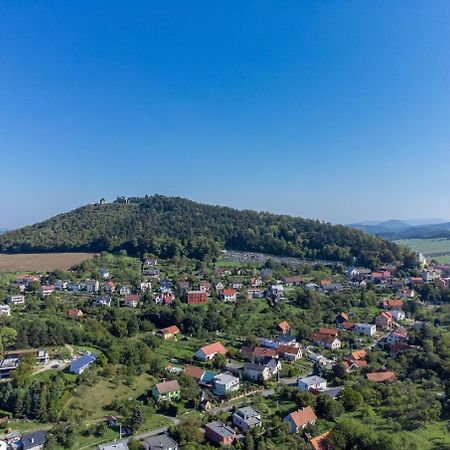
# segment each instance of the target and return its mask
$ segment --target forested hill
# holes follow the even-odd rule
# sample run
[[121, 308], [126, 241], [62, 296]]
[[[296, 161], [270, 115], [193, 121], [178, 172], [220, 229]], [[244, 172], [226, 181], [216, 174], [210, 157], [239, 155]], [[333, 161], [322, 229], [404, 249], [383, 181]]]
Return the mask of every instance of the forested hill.
[[381, 262], [402, 262], [405, 257], [411, 260], [407, 250], [393, 243], [368, 235], [361, 231], [338, 225], [334, 226], [320, 221], [247, 210], [240, 211], [232, 208], [201, 204], [185, 199], [157, 195], [140, 198], [134, 198], [126, 202], [121, 198], [112, 203], [88, 205], [54, 217], [40, 223], [0, 235], [0, 252], [104, 251], [115, 251], [124, 249], [133, 254], [147, 252], [152, 253], [164, 258], [182, 254], [199, 259], [216, 256], [222, 248], [315, 259], [340, 260], [373, 266]]

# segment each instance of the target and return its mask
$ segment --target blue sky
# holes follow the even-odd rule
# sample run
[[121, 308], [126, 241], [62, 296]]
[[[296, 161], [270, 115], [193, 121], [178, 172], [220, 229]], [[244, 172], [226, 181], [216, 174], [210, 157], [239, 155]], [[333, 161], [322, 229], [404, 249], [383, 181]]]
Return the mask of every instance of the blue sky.
[[140, 2], [82, 1], [0, 1], [0, 229], [32, 223], [103, 197], [112, 200], [118, 195], [168, 194], [211, 203], [312, 217], [344, 223], [368, 219], [439, 217], [450, 219], [448, 199], [450, 192], [450, 2], [446, 1], [258, 1], [144, 1]]

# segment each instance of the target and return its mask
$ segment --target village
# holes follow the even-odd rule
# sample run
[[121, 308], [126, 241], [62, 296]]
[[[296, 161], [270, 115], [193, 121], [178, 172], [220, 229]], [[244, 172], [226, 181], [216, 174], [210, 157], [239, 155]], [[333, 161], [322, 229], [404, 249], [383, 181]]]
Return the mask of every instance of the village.
[[[263, 401], [279, 403], [281, 399], [297, 395], [296, 408], [283, 412], [281, 419], [286, 433], [296, 436], [298, 443], [319, 450], [327, 449], [330, 424], [322, 420], [327, 414], [314, 397], [322, 402], [337, 402], [354, 393], [357, 383], [390, 384], [405, 378], [404, 370], [397, 374], [395, 367], [400, 357], [419, 348], [413, 337], [431, 323], [416, 318], [419, 306], [432, 315], [443, 299], [426, 295], [430, 286], [447, 289], [450, 281], [450, 266], [427, 263], [421, 254], [416, 254], [418, 269], [413, 273], [403, 272], [392, 264], [375, 268], [311, 265], [303, 266], [271, 261], [244, 263], [226, 261], [208, 264], [164, 261], [150, 256], [140, 261], [122, 254], [118, 257], [104, 254], [65, 273], [29, 273], [14, 276], [2, 287], [7, 293], [0, 307], [0, 321], [9, 327], [17, 317], [26, 317], [29, 304], [56, 302], [55, 308], [72, 324], [93, 327], [92, 320], [113, 321], [115, 336], [127, 336], [111, 311], [122, 310], [130, 322], [139, 314], [151, 322], [146, 331], [156, 354], [164, 355], [161, 370], [152, 372], [154, 383], [145, 387], [155, 413], [167, 418], [167, 425], [143, 433], [118, 413], [105, 415], [103, 420], [108, 429], [117, 433], [114, 440], [97, 444], [100, 450], [124, 450], [136, 438], [147, 450], [183, 448], [175, 428], [182, 427], [185, 418], [201, 432], [201, 440], [212, 445], [246, 447], [246, 441], [269, 432], [273, 425], [258, 408]], [[4, 384], [15, 378], [24, 360], [31, 363], [35, 374], [61, 372], [80, 378], [106, 364], [104, 350], [95, 344], [73, 348], [73, 342], [64, 342], [62, 352], [45, 346], [37, 348], [15, 348], [15, 342], [8, 342], [0, 365], [0, 380]], [[7, 424], [13, 416], [9, 413], [2, 418], [6, 431], [0, 435], [0, 449], [41, 450], [46, 444], [46, 431], [38, 429], [22, 435]], [[315, 309], [320, 299], [333, 305], [334, 310], [322, 311], [317, 322], [304, 324], [302, 311]], [[248, 315], [247, 329], [236, 330], [227, 325], [239, 308], [253, 308]], [[211, 330], [201, 331], [188, 310], [203, 311], [211, 312]], [[224, 309], [229, 316], [220, 318], [212, 314], [217, 306]], [[181, 318], [181, 307], [189, 320]], [[344, 297], [363, 299], [343, 301]]]

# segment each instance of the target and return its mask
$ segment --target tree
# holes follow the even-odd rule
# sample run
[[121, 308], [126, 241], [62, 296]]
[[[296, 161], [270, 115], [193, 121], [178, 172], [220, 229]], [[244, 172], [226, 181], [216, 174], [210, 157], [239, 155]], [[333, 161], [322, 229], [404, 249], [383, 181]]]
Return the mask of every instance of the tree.
[[340, 396], [340, 398], [346, 411], [354, 411], [358, 409], [363, 403], [363, 398], [361, 394], [357, 391], [349, 387], [345, 387], [343, 391]]

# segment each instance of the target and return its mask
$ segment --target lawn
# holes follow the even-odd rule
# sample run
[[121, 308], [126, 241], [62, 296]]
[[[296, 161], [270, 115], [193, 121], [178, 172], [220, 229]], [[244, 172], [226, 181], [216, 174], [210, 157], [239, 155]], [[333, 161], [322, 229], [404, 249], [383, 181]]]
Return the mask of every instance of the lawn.
[[138, 398], [150, 389], [155, 382], [154, 378], [145, 373], [139, 376], [131, 378], [131, 382], [130, 387], [122, 382], [116, 383], [100, 378], [98, 382], [94, 386], [82, 385], [76, 388], [73, 396], [67, 404], [66, 408], [77, 407], [86, 412], [87, 419], [94, 420], [99, 419], [108, 414], [117, 414], [117, 412], [109, 410], [108, 407], [113, 400], [123, 400], [131, 398]]
[[55, 270], [55, 269], [66, 270], [73, 266], [93, 257], [93, 253], [46, 253], [44, 254], [16, 254], [12, 255], [6, 254], [0, 254], [0, 271], [18, 272], [21, 271], [44, 272]]
[[[397, 243], [408, 247], [415, 251], [419, 251], [426, 256], [430, 254], [441, 253], [450, 253], [450, 239], [408, 239], [396, 241]], [[449, 259], [449, 257], [446, 258]]]

